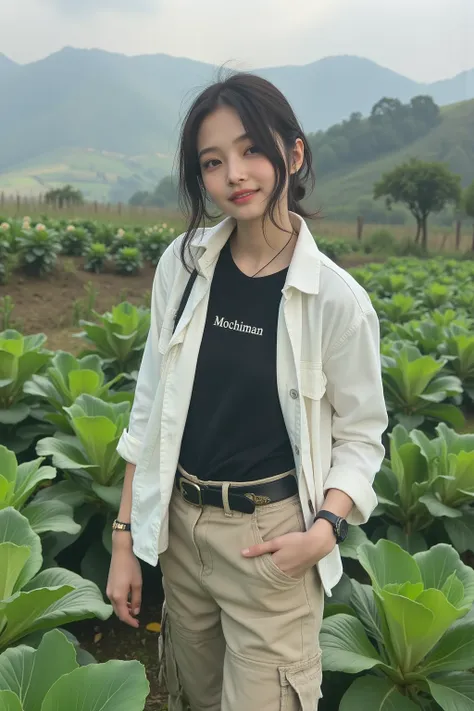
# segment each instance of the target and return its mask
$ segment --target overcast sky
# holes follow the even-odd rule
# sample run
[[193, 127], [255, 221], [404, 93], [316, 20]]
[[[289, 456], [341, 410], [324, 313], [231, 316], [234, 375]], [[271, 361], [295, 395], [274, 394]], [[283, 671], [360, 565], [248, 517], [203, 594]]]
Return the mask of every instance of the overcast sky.
[[418, 81], [432, 81], [453, 76], [464, 69], [474, 68], [474, 0], [108, 0], [0, 0], [0, 52], [21, 63], [37, 60], [67, 45], [84, 48], [99, 48], [131, 55], [161, 53], [183, 56], [218, 64], [228, 62], [237, 69], [287, 64], [305, 64], [330, 55], [351, 54], [366, 57]]

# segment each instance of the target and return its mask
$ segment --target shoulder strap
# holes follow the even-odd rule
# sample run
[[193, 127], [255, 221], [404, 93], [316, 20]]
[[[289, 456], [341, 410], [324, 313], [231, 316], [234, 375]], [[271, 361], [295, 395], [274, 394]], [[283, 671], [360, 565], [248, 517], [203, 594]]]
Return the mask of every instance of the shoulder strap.
[[187, 283], [175, 316], [174, 323], [173, 334], [181, 317], [186, 305], [194, 283], [198, 274], [196, 269], [194, 269]]

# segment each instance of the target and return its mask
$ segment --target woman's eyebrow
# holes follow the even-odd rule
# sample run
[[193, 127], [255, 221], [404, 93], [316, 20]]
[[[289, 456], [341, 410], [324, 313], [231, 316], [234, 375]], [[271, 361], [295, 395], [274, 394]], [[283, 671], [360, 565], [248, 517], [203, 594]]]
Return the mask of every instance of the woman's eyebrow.
[[[220, 148], [213, 146], [209, 147], [207, 147], [201, 150], [198, 155], [198, 159], [200, 159], [205, 153], [212, 152], [217, 152]], [[244, 133], [233, 141], [234, 144], [248, 140], [250, 137], [248, 133]]]

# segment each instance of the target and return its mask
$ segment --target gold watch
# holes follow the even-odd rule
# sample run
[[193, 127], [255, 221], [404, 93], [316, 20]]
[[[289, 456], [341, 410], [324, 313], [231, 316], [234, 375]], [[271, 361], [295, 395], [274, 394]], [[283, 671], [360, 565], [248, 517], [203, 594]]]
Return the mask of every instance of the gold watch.
[[112, 524], [112, 530], [128, 531], [129, 533], [131, 530], [131, 524], [122, 522], [115, 519]]

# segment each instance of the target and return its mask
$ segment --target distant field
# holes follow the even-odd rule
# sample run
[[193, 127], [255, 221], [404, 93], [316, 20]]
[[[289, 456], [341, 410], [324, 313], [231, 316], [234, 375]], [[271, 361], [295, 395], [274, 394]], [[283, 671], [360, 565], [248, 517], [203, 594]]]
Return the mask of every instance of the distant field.
[[[174, 227], [179, 233], [185, 229], [185, 221], [181, 213], [169, 209], [137, 207], [126, 205], [91, 203], [75, 208], [65, 208], [61, 210], [27, 199], [21, 199], [19, 208], [16, 201], [10, 200], [0, 204], [0, 217], [22, 217], [27, 215], [33, 219], [46, 215], [60, 219], [85, 219], [96, 220], [122, 227], [129, 225], [138, 225], [149, 226], [164, 222]], [[357, 230], [356, 221], [336, 221], [325, 218], [309, 221], [309, 226], [314, 235], [330, 239], [341, 239], [352, 241], [357, 240]], [[455, 226], [442, 227], [432, 224], [429, 229], [429, 246], [432, 251], [455, 252]], [[369, 223], [364, 225], [363, 239], [367, 239], [377, 230], [383, 229], [389, 231], [398, 239], [402, 240], [415, 237], [415, 221], [411, 221], [404, 225], [392, 225]], [[460, 248], [462, 252], [471, 249], [473, 237], [473, 225], [468, 221], [463, 221]]]
[[48, 154], [22, 165], [17, 166], [10, 172], [0, 173], [0, 191], [8, 195], [20, 194], [24, 197], [36, 197], [52, 188], [60, 187], [65, 184], [71, 184], [80, 189], [88, 199], [108, 202], [116, 191], [121, 188], [120, 181], [130, 181], [131, 189], [124, 189], [124, 193], [127, 198], [136, 189], [153, 189], [164, 176], [170, 173], [172, 165], [172, 157], [158, 154], [131, 156], [90, 149], [67, 149]]

